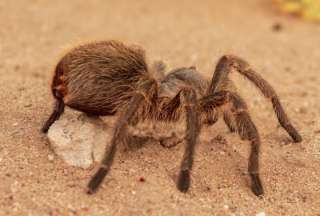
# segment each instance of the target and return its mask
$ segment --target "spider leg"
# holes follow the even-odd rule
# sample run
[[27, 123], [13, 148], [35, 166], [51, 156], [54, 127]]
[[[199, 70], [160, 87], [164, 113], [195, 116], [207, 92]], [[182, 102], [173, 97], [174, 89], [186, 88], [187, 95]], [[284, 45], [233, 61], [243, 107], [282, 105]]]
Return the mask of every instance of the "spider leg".
[[251, 142], [251, 149], [248, 166], [248, 171], [251, 178], [252, 183], [251, 188], [253, 192], [256, 196], [260, 196], [264, 193], [262, 184], [260, 179], [259, 172], [259, 154], [261, 141], [260, 143], [260, 137], [258, 131], [249, 114], [247, 110], [247, 106], [243, 99], [235, 93], [231, 93], [230, 96], [230, 101], [232, 104], [232, 109], [239, 135], [243, 140], [247, 140]]
[[186, 114], [186, 125], [187, 123], [185, 140], [186, 142], [185, 151], [181, 162], [180, 171], [177, 184], [177, 188], [182, 192], [187, 192], [189, 188], [190, 184], [190, 172], [192, 168], [193, 162], [193, 158], [195, 147], [200, 131], [201, 127], [200, 122], [200, 117], [198, 107], [198, 103], [195, 90], [187, 88], [183, 88], [171, 99], [167, 99], [160, 103], [160, 112], [156, 114], [156, 119], [162, 121], [171, 121], [173, 122], [178, 120], [183, 107]]
[[[208, 90], [207, 94], [211, 94], [218, 91], [227, 91], [225, 90], [236, 92], [236, 87], [233, 82], [233, 81], [228, 78], [228, 71], [224, 71], [227, 69], [225, 64], [219, 64], [221, 62], [219, 62], [214, 73], [212, 79], [210, 86]], [[225, 110], [223, 114], [223, 119], [229, 130], [232, 133], [236, 132], [236, 127], [232, 114], [227, 110]]]
[[184, 89], [180, 92], [183, 99], [185, 109], [186, 113], [186, 121], [187, 125], [186, 130], [186, 145], [184, 155], [181, 164], [179, 178], [178, 176], [177, 188], [182, 192], [187, 192], [190, 185], [190, 172], [192, 168], [193, 162], [193, 157], [196, 143], [201, 129], [200, 122], [200, 117], [199, 113], [197, 109], [197, 103], [196, 92], [191, 89]]
[[277, 95], [275, 91], [270, 84], [252, 69], [246, 61], [238, 57], [229, 55], [227, 56], [223, 56], [219, 61], [217, 65], [209, 88], [207, 93], [212, 93], [216, 91], [223, 82], [228, 79], [228, 74], [231, 73], [233, 68], [252, 82], [253, 82], [256, 87], [260, 89], [264, 96], [270, 100], [273, 105], [273, 108], [275, 112], [279, 122], [281, 126], [285, 129], [295, 142], [301, 142], [302, 138], [296, 129], [294, 128], [285, 112]]
[[52, 92], [52, 93], [55, 99], [55, 103], [53, 112], [43, 126], [41, 130], [43, 133], [47, 133], [51, 125], [57, 120], [58, 120], [64, 111], [65, 104], [63, 100], [64, 95], [65, 91], [65, 85], [64, 85], [62, 80], [64, 71], [63, 70], [63, 66], [60, 61], [60, 63], [56, 66], [55, 73], [51, 86]]
[[[220, 106], [226, 103], [226, 96], [227, 92], [220, 92], [210, 95], [199, 100], [197, 100], [196, 93], [193, 89], [182, 89], [177, 95], [176, 97], [171, 100], [170, 104], [181, 104], [184, 106], [186, 114], [186, 121], [187, 125], [186, 130], [186, 145], [184, 155], [181, 164], [180, 171], [177, 184], [177, 188], [182, 192], [187, 192], [189, 188], [190, 184], [190, 172], [192, 168], [193, 164], [193, 157], [198, 137], [201, 129], [200, 120], [200, 112], [209, 112], [215, 107]], [[170, 113], [174, 113], [172, 109]], [[177, 110], [177, 106], [172, 106], [176, 107]], [[182, 99], [182, 101], [179, 100]]]
[[[237, 131], [242, 139], [250, 141], [251, 145], [251, 149], [248, 167], [248, 170], [252, 183], [251, 187], [254, 194], [258, 196], [263, 195], [263, 187], [260, 179], [259, 172], [259, 161], [260, 139], [259, 134], [256, 127], [252, 121], [250, 116], [247, 110], [247, 105], [240, 96], [233, 92], [223, 91], [219, 91], [212, 94], [204, 97], [200, 102], [201, 111], [207, 112], [211, 109], [223, 108], [225, 110], [232, 116], [236, 125]], [[225, 104], [229, 104], [228, 106], [220, 107]]]
[[223, 118], [227, 126], [228, 127], [230, 132], [232, 133], [236, 132], [236, 127], [234, 119], [232, 114], [229, 110], [225, 110], [223, 116]]
[[103, 180], [110, 170], [117, 148], [119, 141], [125, 139], [127, 132], [128, 124], [134, 116], [141, 105], [149, 95], [156, 83], [154, 80], [150, 80], [144, 82], [136, 93], [131, 99], [126, 107], [120, 114], [115, 127], [114, 134], [112, 139], [110, 148], [107, 148], [103, 159], [99, 169], [91, 179], [88, 185], [88, 193], [91, 194], [97, 191], [98, 187], [99, 187]]
[[60, 98], [56, 98], [56, 99], [53, 112], [52, 113], [48, 119], [43, 126], [41, 130], [43, 133], [47, 133], [51, 125], [57, 120], [58, 120], [61, 115], [64, 111], [64, 107], [65, 107], [64, 101]]

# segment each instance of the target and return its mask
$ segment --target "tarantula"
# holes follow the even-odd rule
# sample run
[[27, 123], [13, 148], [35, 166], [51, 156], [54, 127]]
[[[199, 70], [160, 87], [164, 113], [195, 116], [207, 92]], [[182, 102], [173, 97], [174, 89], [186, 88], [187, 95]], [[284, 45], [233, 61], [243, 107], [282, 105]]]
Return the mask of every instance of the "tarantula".
[[254, 194], [258, 196], [263, 195], [264, 191], [259, 174], [259, 161], [260, 139], [258, 131], [249, 114], [247, 105], [234, 88], [234, 83], [227, 77], [230, 73], [237, 71], [252, 82], [271, 102], [280, 124], [285, 129], [295, 142], [301, 142], [302, 138], [290, 122], [273, 88], [259, 75], [253, 70], [244, 59], [232, 55], [225, 55], [219, 60], [214, 72], [211, 82], [200, 75], [194, 67], [184, 67], [173, 70], [165, 76], [163, 63], [157, 63], [151, 68], [146, 63], [144, 50], [136, 46], [129, 46], [117, 41], [103, 41], [82, 45], [75, 48], [64, 56], [57, 65], [51, 86], [53, 95], [55, 99], [55, 106], [52, 114], [41, 129], [45, 134], [56, 119], [63, 113], [65, 105], [88, 114], [101, 116], [117, 114], [118, 118], [115, 126], [110, 148], [106, 148], [104, 157], [98, 170], [88, 184], [88, 193], [95, 193], [109, 171], [111, 166], [119, 143], [127, 143], [127, 130], [129, 125], [133, 126], [142, 121], [146, 120], [170, 122], [176, 122], [184, 115], [186, 119], [185, 151], [181, 164], [177, 187], [182, 192], [187, 192], [190, 185], [190, 174], [193, 164], [193, 156], [201, 128], [204, 124], [213, 125], [221, 114], [231, 132], [238, 132], [241, 139], [250, 141], [251, 149], [248, 166], [248, 170], [251, 180], [251, 188]]

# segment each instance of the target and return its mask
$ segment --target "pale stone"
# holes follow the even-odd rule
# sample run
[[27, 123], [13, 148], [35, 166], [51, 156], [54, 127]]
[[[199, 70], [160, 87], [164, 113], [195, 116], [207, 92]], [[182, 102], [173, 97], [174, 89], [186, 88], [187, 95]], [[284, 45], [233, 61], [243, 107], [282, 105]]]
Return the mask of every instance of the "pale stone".
[[95, 161], [100, 161], [104, 153], [106, 147], [110, 140], [107, 131], [107, 126], [101, 119], [96, 117], [92, 118], [84, 114], [80, 114], [77, 116], [71, 115], [73, 116], [64, 115], [51, 126], [48, 132], [48, 138], [54, 152], [68, 164], [74, 166], [82, 167], [83, 168], [87, 168]]

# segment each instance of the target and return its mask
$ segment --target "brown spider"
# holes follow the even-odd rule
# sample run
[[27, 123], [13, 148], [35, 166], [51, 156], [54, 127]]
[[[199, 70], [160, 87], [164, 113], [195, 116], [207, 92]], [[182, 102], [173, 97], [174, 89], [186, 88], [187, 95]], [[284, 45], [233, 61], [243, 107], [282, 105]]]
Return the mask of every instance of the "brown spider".
[[253, 193], [258, 196], [263, 195], [263, 189], [259, 174], [259, 160], [260, 138], [256, 127], [250, 117], [246, 103], [237, 93], [232, 82], [228, 77], [229, 73], [237, 71], [254, 83], [256, 87], [260, 89], [264, 96], [272, 102], [274, 110], [281, 125], [285, 129], [295, 142], [301, 142], [302, 138], [290, 122], [273, 88], [249, 66], [247, 62], [238, 57], [230, 55], [223, 56], [219, 61], [216, 67], [211, 82], [203, 78], [194, 67], [175, 69], [164, 77], [164, 65], [160, 62], [149, 68], [146, 62], [144, 51], [136, 46], [127, 46], [120, 42], [114, 41], [102, 41], [83, 45], [74, 49], [63, 57], [56, 67], [51, 88], [56, 101], [54, 110], [42, 129], [43, 132], [47, 132], [49, 128], [62, 114], [66, 105], [74, 109], [79, 110], [91, 115], [113, 115], [117, 113], [118, 117], [110, 147], [106, 151], [99, 169], [88, 184], [88, 193], [95, 193], [110, 169], [119, 142], [127, 144], [127, 129], [129, 125], [135, 125], [140, 121], [148, 120], [170, 122], [176, 122], [185, 112], [186, 120], [186, 148], [181, 164], [177, 187], [182, 192], [187, 192], [190, 184], [190, 172], [192, 168], [194, 150], [203, 124], [211, 125], [216, 122], [221, 112], [225, 122], [232, 133], [237, 131], [242, 139], [251, 141], [251, 150], [248, 167], [248, 171], [251, 178]]

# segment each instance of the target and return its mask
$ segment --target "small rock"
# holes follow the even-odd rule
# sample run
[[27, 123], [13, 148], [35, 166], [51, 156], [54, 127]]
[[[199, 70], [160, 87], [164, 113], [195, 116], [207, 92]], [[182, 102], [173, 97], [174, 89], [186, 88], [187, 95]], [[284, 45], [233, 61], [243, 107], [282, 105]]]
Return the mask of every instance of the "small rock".
[[304, 114], [307, 113], [307, 108], [303, 106], [304, 107], [296, 107], [295, 110], [296, 113]]
[[81, 207], [81, 210], [88, 212], [89, 211], [89, 207]]
[[80, 114], [76, 117], [72, 116], [64, 115], [61, 119], [56, 121], [50, 128], [48, 132], [48, 138], [51, 145], [55, 153], [64, 160], [67, 164], [84, 168], [88, 168], [94, 161], [100, 161], [102, 158], [107, 144], [109, 139], [106, 132], [106, 124], [99, 118], [91, 118], [84, 114]]
[[283, 27], [281, 23], [277, 22], [272, 25], [272, 29], [274, 32], [278, 32], [284, 29], [283, 28]]
[[314, 133], [319, 134], [320, 134], [320, 130], [315, 130]]
[[14, 198], [13, 195], [10, 195], [9, 198], [9, 200], [13, 201]]
[[255, 215], [257, 216], [266, 216], [265, 212], [260, 212]]
[[145, 182], [145, 178], [144, 177], [140, 177], [139, 180], [139, 182]]
[[17, 71], [21, 68], [21, 66], [17, 64], [15, 65], [14, 66], [14, 70]]
[[55, 160], [54, 159], [54, 155], [53, 154], [49, 154], [48, 156], [48, 160], [51, 161]]
[[63, 173], [66, 177], [68, 174], [68, 170], [67, 169], [63, 169]]
[[219, 151], [220, 156], [221, 155], [225, 155], [227, 153], [223, 151]]

